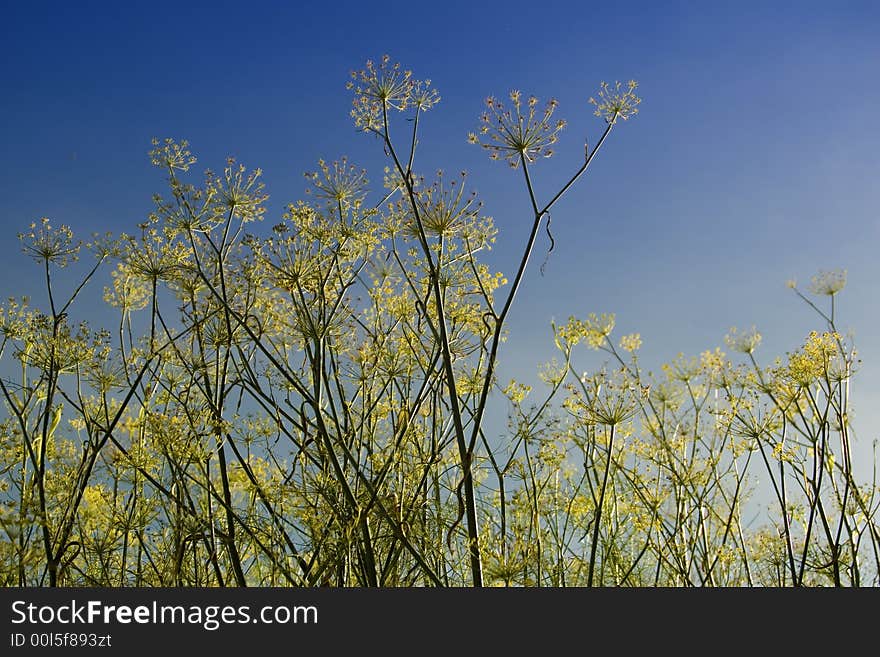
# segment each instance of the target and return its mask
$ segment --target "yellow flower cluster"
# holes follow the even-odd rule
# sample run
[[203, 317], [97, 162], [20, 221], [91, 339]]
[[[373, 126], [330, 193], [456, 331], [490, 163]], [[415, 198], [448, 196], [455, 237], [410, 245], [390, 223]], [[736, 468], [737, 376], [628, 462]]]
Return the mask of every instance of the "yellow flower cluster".
[[641, 337], [637, 332], [632, 334], [626, 335], [621, 338], [619, 344], [620, 348], [628, 352], [635, 352], [641, 347], [642, 343]]
[[50, 263], [62, 268], [77, 260], [81, 244], [74, 241], [72, 231], [66, 224], [54, 229], [48, 218], [44, 217], [38, 223], [31, 223], [29, 232], [17, 235], [23, 244], [23, 251], [39, 263]]
[[586, 320], [581, 320], [573, 316], [569, 318], [568, 322], [562, 326], [554, 326], [557, 347], [563, 349], [563, 345], [574, 346], [583, 340], [593, 349], [598, 349], [606, 345], [607, 341], [615, 326], [615, 318], [614, 314], [601, 313], [601, 316], [591, 312]]
[[807, 338], [803, 346], [789, 357], [788, 370], [792, 379], [801, 385], [808, 385], [817, 379], [829, 377], [832, 360], [839, 354], [840, 335], [835, 332], [822, 332], [812, 331]]
[[513, 379], [511, 379], [507, 386], [502, 391], [505, 396], [512, 402], [515, 404], [521, 404], [532, 390], [532, 387], [526, 384], [522, 384]]

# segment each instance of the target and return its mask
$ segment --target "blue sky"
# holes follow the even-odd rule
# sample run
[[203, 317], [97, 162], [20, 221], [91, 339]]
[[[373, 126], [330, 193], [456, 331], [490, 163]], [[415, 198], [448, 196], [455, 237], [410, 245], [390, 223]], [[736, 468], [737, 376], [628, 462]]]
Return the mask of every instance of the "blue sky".
[[[203, 168], [219, 168], [227, 155], [265, 171], [271, 221], [286, 203], [303, 197], [303, 174], [319, 159], [346, 155], [381, 180], [381, 154], [374, 141], [356, 133], [349, 117], [348, 73], [385, 52], [437, 86], [443, 101], [426, 117], [419, 166], [423, 172], [464, 170], [501, 231], [492, 264], [512, 275], [530, 220], [521, 176], [466, 143], [487, 95], [503, 96], [512, 88], [559, 101], [558, 116], [567, 119], [555, 157], [534, 167], [537, 193], [547, 199], [581, 162], [584, 138], [594, 143], [604, 127], [586, 102], [602, 81], [638, 79], [643, 100], [638, 117], [616, 128], [585, 179], [555, 207], [552, 217], [556, 245], [542, 276], [538, 268], [549, 245], [544, 238], [510, 320], [511, 337], [504, 353], [506, 373], [526, 377], [551, 354], [550, 320], [596, 312], [616, 312], [620, 333], [639, 331], [648, 365], [721, 345], [728, 327], [756, 325], [765, 337], [759, 354], [767, 361], [796, 346], [819, 321], [784, 285], [792, 277], [805, 285], [818, 269], [847, 268], [850, 281], [839, 302], [842, 329], [852, 329], [865, 363], [855, 387], [857, 436], [867, 455], [880, 426], [880, 324], [876, 288], [880, 273], [876, 250], [880, 233], [880, 134], [876, 122], [880, 91], [880, 5], [874, 2], [495, 2], [467, 3], [456, 0], [439, 3], [240, 3], [5, 2], [0, 37], [0, 199], [2, 296], [37, 292], [36, 273], [12, 236], [43, 215], [78, 231], [132, 231], [151, 208], [151, 194], [163, 191], [163, 181], [146, 156], [152, 136], [188, 139]], [[585, 353], [585, 368], [599, 362]]]

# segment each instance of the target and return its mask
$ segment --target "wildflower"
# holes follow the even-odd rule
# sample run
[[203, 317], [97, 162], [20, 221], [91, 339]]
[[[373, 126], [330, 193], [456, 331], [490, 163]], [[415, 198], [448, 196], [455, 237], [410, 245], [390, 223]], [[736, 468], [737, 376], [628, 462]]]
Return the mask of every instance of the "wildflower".
[[153, 138], [151, 143], [154, 147], [149, 153], [153, 166], [164, 168], [171, 172], [176, 169], [184, 172], [188, 171], [189, 167], [197, 161], [188, 149], [188, 142], [184, 140], [177, 142], [171, 138], [167, 138], [161, 142], [156, 138]]
[[702, 373], [700, 360], [693, 357], [688, 358], [683, 353], [679, 353], [676, 359], [670, 363], [664, 364], [662, 368], [670, 381], [676, 381], [687, 384], [696, 379]]
[[[684, 393], [681, 387], [669, 381], [665, 381], [651, 386], [649, 393], [650, 397], [658, 406], [668, 408], [674, 412], [681, 406]], [[667, 372], [671, 370], [667, 369]]]
[[617, 81], [613, 87], [605, 82], [601, 83], [598, 98], [590, 97], [589, 103], [595, 105], [594, 115], [606, 118], [606, 123], [615, 124], [618, 118], [625, 120], [638, 113], [637, 105], [641, 104], [641, 99], [635, 93], [638, 83], [634, 80], [630, 80], [624, 91], [621, 82]]
[[400, 111], [406, 110], [409, 106], [414, 106], [423, 111], [430, 109], [441, 99], [435, 89], [431, 88], [430, 80], [419, 81], [413, 79], [411, 71], [402, 69], [399, 63], [392, 63], [388, 55], [384, 55], [378, 66], [371, 60], [367, 61], [363, 70], [351, 74], [351, 79], [347, 84], [347, 88], [354, 90], [353, 108], [351, 114], [358, 128], [369, 131], [378, 132], [383, 128], [384, 114], [389, 109]]
[[430, 78], [423, 81], [415, 81], [412, 86], [410, 93], [411, 104], [421, 111], [426, 111], [430, 109], [439, 102], [440, 98], [439, 94], [436, 89], [432, 88]]
[[112, 287], [105, 287], [103, 298], [105, 302], [114, 307], [128, 311], [144, 309], [150, 301], [150, 288], [141, 277], [133, 275], [131, 268], [120, 262], [115, 270], [111, 272]]
[[642, 341], [639, 333], [634, 333], [622, 337], [619, 344], [620, 348], [628, 352], [635, 352], [640, 348]]
[[490, 152], [490, 158], [496, 160], [504, 157], [514, 169], [518, 167], [522, 159], [532, 163], [538, 157], [550, 157], [554, 153], [550, 148], [558, 139], [558, 133], [567, 125], [564, 120], [553, 121], [552, 118], [558, 104], [555, 99], [548, 100], [542, 112], [537, 111], [538, 99], [534, 96], [529, 96], [524, 107], [520, 91], [512, 90], [509, 95], [513, 108], [506, 110], [502, 103], [493, 97], [487, 98], [485, 102], [487, 109], [480, 117], [481, 126], [478, 133], [470, 133], [467, 138], [470, 143], [479, 145]]
[[24, 338], [27, 334], [27, 330], [30, 319], [30, 313], [28, 309], [28, 300], [25, 298], [20, 301], [14, 298], [9, 297], [6, 305], [0, 305], [0, 346], [6, 340], [19, 340]]
[[121, 261], [125, 265], [126, 273], [143, 281], [154, 283], [159, 280], [170, 280], [184, 263], [187, 253], [185, 246], [181, 243], [171, 244], [165, 240], [163, 234], [150, 226], [144, 226], [140, 238], [136, 238], [122, 234], [121, 239]]
[[839, 345], [840, 335], [833, 332], [822, 332], [812, 331], [807, 338], [802, 348], [789, 357], [789, 373], [793, 381], [801, 385], [808, 385], [813, 381], [821, 377], [829, 376], [835, 368], [833, 366], [840, 354]]
[[51, 263], [63, 268], [71, 262], [77, 260], [80, 247], [79, 242], [74, 242], [72, 230], [68, 226], [63, 225], [56, 229], [52, 227], [48, 218], [44, 217], [40, 220], [39, 226], [36, 222], [31, 223], [29, 233], [19, 233], [18, 237], [23, 243], [23, 251], [39, 262]]
[[452, 180], [448, 185], [444, 185], [443, 172], [439, 170], [437, 180], [433, 185], [422, 190], [418, 195], [418, 202], [422, 222], [426, 231], [430, 234], [438, 236], [443, 236], [462, 224], [462, 220], [476, 217], [482, 204], [477, 201], [475, 192], [465, 196], [464, 192], [465, 172], [460, 173], [459, 180]]
[[591, 312], [586, 321], [578, 319], [572, 315], [564, 326], [553, 326], [557, 347], [564, 351], [563, 344], [574, 346], [584, 339], [591, 349], [598, 349], [604, 346], [615, 326], [615, 315], [604, 313], [600, 315]]
[[588, 343], [592, 348], [596, 349], [603, 345], [613, 330], [615, 325], [615, 318], [614, 314], [603, 313], [597, 316], [595, 313], [590, 313], [586, 325], [586, 338]]
[[261, 169], [256, 169], [246, 175], [246, 169], [241, 163], [236, 166], [233, 158], [229, 158], [225, 167], [223, 179], [213, 180], [209, 183], [209, 192], [221, 200], [216, 218], [217, 222], [223, 221], [227, 213], [241, 218], [244, 223], [260, 219], [265, 211], [264, 204], [269, 196], [263, 193], [264, 185], [259, 180], [262, 174]]
[[352, 206], [356, 208], [360, 206], [366, 194], [367, 179], [366, 170], [357, 168], [348, 164], [347, 158], [343, 156], [340, 160], [335, 161], [329, 165], [323, 160], [318, 161], [320, 172], [308, 172], [304, 175], [314, 186], [314, 191], [308, 190], [318, 198], [324, 199], [331, 205], [342, 211]]
[[502, 391], [505, 396], [514, 404], [521, 404], [529, 394], [532, 388], [528, 385], [519, 383], [515, 379], [511, 379], [507, 386]]
[[725, 354], [718, 347], [714, 351], [708, 350], [701, 353], [700, 360], [703, 367], [710, 372], [718, 372], [725, 366]]
[[725, 338], [725, 341], [732, 350], [747, 354], [752, 354], [759, 345], [763, 337], [756, 330], [753, 326], [751, 330], [738, 334], [737, 328], [733, 327]]
[[823, 271], [812, 277], [809, 288], [814, 294], [828, 296], [833, 296], [839, 292], [845, 287], [847, 279], [847, 274], [846, 270]]
[[586, 419], [588, 423], [613, 427], [626, 421], [636, 412], [636, 396], [632, 387], [624, 380], [617, 377], [608, 377], [604, 371], [588, 379], [588, 398], [586, 404]]

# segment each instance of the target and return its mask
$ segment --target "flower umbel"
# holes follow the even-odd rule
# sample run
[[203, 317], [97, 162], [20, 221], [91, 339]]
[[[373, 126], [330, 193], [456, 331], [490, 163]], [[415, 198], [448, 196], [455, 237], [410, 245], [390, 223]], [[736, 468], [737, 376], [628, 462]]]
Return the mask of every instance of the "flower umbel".
[[812, 331], [807, 338], [801, 349], [789, 356], [789, 371], [792, 379], [799, 385], [808, 386], [818, 378], [828, 376], [832, 373], [834, 361], [840, 357], [840, 344], [841, 336], [835, 332], [822, 332]]
[[216, 219], [221, 222], [227, 213], [240, 217], [244, 223], [260, 219], [265, 211], [264, 204], [269, 196], [263, 192], [264, 186], [260, 179], [262, 172], [259, 168], [248, 173], [244, 165], [236, 164], [234, 158], [229, 157], [227, 162], [222, 179], [212, 179], [209, 185], [209, 189], [212, 195], [221, 201], [216, 209], [219, 213]]
[[557, 141], [559, 132], [567, 123], [563, 120], [552, 121], [552, 117], [558, 104], [555, 99], [550, 99], [540, 113], [537, 108], [538, 100], [535, 96], [528, 97], [524, 108], [521, 93], [514, 89], [509, 95], [513, 108], [507, 110], [500, 101], [493, 97], [488, 97], [485, 102], [488, 109], [480, 116], [481, 126], [478, 133], [469, 133], [468, 138], [469, 143], [478, 144], [490, 152], [490, 159], [505, 158], [513, 168], [517, 168], [522, 158], [531, 163], [538, 157], [550, 157], [554, 153], [550, 147]]
[[750, 330], [739, 333], [736, 327], [733, 327], [725, 338], [725, 341], [732, 350], [746, 354], [752, 354], [762, 341], [762, 337], [753, 326]]
[[153, 165], [158, 167], [167, 169], [171, 172], [178, 170], [184, 172], [188, 171], [191, 165], [195, 163], [196, 159], [188, 149], [189, 143], [185, 140], [178, 142], [171, 138], [167, 138], [162, 142], [157, 138], [152, 138], [153, 149], [149, 153], [150, 158]]
[[810, 291], [816, 295], [833, 296], [839, 292], [845, 287], [847, 280], [847, 274], [846, 270], [839, 269], [830, 271], [821, 271], [811, 278]]
[[351, 114], [357, 127], [364, 130], [376, 132], [383, 129], [383, 112], [391, 109], [402, 111], [413, 105], [421, 111], [427, 111], [440, 100], [437, 91], [431, 87], [431, 80], [413, 80], [411, 71], [402, 69], [399, 63], [392, 63], [389, 55], [384, 55], [378, 66], [371, 60], [367, 61], [363, 70], [353, 72], [346, 88], [354, 90], [353, 108]]
[[636, 351], [641, 347], [642, 341], [639, 333], [634, 333], [621, 337], [619, 344], [620, 348], [631, 353]]
[[625, 120], [638, 113], [637, 106], [641, 103], [641, 99], [635, 93], [638, 83], [634, 80], [630, 80], [624, 89], [622, 83], [618, 81], [612, 86], [605, 82], [601, 82], [598, 99], [591, 97], [588, 102], [596, 106], [594, 113], [597, 116], [604, 117], [607, 123], [615, 124], [618, 118]]
[[353, 165], [349, 165], [346, 156], [329, 164], [322, 160], [317, 161], [320, 172], [308, 172], [304, 174], [314, 187], [306, 191], [318, 198], [326, 200], [328, 204], [343, 211], [352, 206], [356, 208], [360, 206], [366, 193], [367, 179], [365, 169], [358, 169]]
[[43, 217], [38, 225], [36, 222], [31, 223], [29, 232], [17, 235], [23, 244], [23, 251], [39, 262], [51, 263], [64, 268], [69, 262], [77, 260], [81, 244], [74, 242], [72, 230], [65, 224], [56, 229], [52, 227], [48, 218]]
[[466, 172], [461, 172], [458, 179], [454, 179], [444, 184], [443, 171], [438, 171], [437, 178], [434, 184], [421, 190], [418, 195], [418, 203], [423, 225], [428, 234], [442, 237], [446, 236], [461, 226], [464, 220], [477, 216], [481, 206], [474, 192], [465, 195], [464, 191], [466, 176]]
[[633, 386], [620, 376], [609, 376], [604, 371], [587, 378], [583, 382], [586, 393], [585, 406], [586, 414], [584, 418], [588, 423], [613, 427], [626, 421], [633, 415], [636, 409], [636, 401]]

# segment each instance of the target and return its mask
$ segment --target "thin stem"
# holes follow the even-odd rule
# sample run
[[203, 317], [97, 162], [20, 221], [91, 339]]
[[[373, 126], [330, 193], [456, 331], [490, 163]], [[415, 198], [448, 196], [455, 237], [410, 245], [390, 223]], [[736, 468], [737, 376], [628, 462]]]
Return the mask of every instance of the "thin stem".
[[609, 473], [611, 468], [611, 464], [614, 439], [614, 425], [611, 425], [609, 431], [609, 438], [602, 482], [595, 515], [590, 553], [588, 576], [587, 586], [591, 587], [593, 583], [594, 572], [596, 560], [596, 555], [599, 539], [599, 533], [602, 513]]

